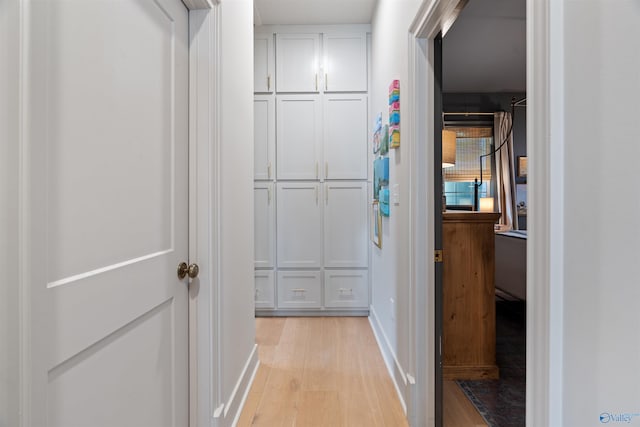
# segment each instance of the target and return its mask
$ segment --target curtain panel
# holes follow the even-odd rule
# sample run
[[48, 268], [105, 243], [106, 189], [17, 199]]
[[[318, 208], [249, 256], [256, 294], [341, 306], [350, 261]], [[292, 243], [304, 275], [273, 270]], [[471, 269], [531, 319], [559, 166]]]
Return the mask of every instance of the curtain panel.
[[497, 196], [497, 202], [501, 215], [499, 223], [509, 230], [513, 229], [517, 230], [518, 226], [515, 195], [515, 167], [513, 146], [512, 115], [508, 112], [496, 112], [494, 115], [494, 129], [495, 133], [494, 142], [496, 148], [506, 141], [496, 153], [495, 157]]

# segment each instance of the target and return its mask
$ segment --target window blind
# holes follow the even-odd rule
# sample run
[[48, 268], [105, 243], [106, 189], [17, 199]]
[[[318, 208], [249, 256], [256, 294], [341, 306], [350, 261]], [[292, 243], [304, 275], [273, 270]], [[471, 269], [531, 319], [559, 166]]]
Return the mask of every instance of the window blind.
[[[451, 130], [456, 132], [456, 161], [453, 167], [443, 169], [445, 181], [456, 182], [473, 182], [475, 178], [480, 178], [480, 156], [491, 152], [491, 148], [493, 141], [493, 127], [446, 127], [447, 130]], [[483, 181], [491, 181], [491, 166], [492, 156], [482, 157], [482, 171]]]

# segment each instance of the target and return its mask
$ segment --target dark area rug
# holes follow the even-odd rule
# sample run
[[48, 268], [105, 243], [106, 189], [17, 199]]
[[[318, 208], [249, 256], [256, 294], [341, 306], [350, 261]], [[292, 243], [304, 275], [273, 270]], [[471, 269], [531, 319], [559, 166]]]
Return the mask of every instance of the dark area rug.
[[526, 352], [526, 306], [524, 301], [497, 301], [496, 306], [496, 357], [500, 372], [500, 378], [496, 380], [468, 381], [457, 381], [466, 395], [491, 427], [520, 427], [525, 425]]

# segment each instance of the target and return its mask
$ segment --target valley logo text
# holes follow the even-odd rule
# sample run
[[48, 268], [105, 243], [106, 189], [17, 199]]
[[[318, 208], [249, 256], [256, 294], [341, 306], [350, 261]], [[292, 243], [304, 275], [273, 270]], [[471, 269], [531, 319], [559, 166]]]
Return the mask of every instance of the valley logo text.
[[607, 412], [603, 412], [599, 415], [599, 419], [602, 424], [615, 423], [631, 423], [634, 417], [640, 417], [640, 413], [619, 413]]

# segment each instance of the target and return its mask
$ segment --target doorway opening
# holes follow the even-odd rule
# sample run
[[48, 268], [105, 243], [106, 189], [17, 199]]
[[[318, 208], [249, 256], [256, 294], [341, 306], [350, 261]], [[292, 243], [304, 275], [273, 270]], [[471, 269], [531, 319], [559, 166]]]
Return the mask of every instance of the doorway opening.
[[[456, 425], [475, 419], [489, 426], [525, 425], [526, 351], [526, 106], [526, 4], [525, 0], [508, 3], [498, 1], [466, 3], [442, 39], [441, 52], [435, 46], [434, 55], [441, 53], [441, 86], [437, 87], [434, 122], [435, 144], [442, 131], [455, 134], [455, 166], [443, 169], [443, 183], [435, 183], [434, 194], [444, 191], [445, 208], [441, 210], [436, 202], [436, 219], [442, 211], [442, 222], [434, 227], [442, 227], [442, 248], [446, 255], [441, 277], [436, 276], [437, 315], [442, 323], [436, 334], [442, 337], [441, 371], [442, 387], [436, 385], [437, 412], [440, 407], [443, 425]], [[453, 414], [461, 414], [460, 406], [468, 408], [468, 421], [451, 419]], [[434, 157], [439, 158], [440, 147], [434, 147]]]

